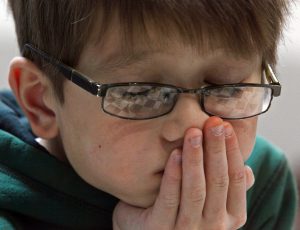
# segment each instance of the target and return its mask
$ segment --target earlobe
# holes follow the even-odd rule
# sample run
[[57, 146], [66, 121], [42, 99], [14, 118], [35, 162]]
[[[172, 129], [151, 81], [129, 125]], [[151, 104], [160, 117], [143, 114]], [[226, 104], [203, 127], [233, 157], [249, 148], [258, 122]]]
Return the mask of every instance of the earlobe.
[[49, 81], [45, 77], [42, 71], [34, 64], [29, 60], [22, 57], [16, 57], [10, 62], [9, 82], [11, 89], [12, 89], [19, 104], [26, 115], [30, 123], [33, 133], [37, 136], [46, 139], [50, 139], [55, 138], [58, 134], [58, 129], [56, 121], [56, 117], [54, 105], [54, 100], [51, 96], [51, 86]]

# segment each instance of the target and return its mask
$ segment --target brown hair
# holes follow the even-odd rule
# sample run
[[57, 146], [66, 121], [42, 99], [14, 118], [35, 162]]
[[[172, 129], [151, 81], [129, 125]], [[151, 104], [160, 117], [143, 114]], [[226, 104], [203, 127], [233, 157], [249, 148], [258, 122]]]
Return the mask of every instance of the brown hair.
[[[185, 43], [199, 47], [213, 49], [220, 46], [234, 52], [239, 55], [252, 55], [256, 53], [261, 54], [265, 60], [272, 64], [276, 63], [276, 49], [282, 30], [284, 19], [289, 7], [290, 0], [167, 0], [50, 0], [9, 0], [15, 21], [19, 46], [21, 50], [25, 43], [30, 43], [70, 66], [76, 67], [83, 49], [90, 38], [92, 29], [96, 27], [95, 22], [99, 23], [99, 42], [112, 24], [113, 19], [116, 14], [120, 24], [122, 40], [126, 47], [132, 47], [139, 42], [149, 40], [149, 25], [157, 31], [161, 41], [167, 41], [175, 36]], [[35, 62], [48, 76], [54, 86], [55, 91], [59, 98], [63, 100], [62, 84], [65, 79], [56, 73], [48, 65], [28, 54], [24, 55]]]

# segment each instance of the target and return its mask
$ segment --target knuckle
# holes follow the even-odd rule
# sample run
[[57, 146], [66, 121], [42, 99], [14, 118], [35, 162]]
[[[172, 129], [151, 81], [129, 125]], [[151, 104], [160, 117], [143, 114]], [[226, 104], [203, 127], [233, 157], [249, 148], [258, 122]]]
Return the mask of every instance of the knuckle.
[[178, 206], [179, 204], [179, 198], [178, 194], [166, 194], [161, 196], [161, 201], [167, 209], [168, 208], [173, 208]]
[[234, 172], [232, 172], [229, 174], [230, 182], [234, 183], [235, 184], [241, 184], [245, 182], [245, 173], [243, 169], [242, 170], [238, 170]]
[[223, 189], [223, 188], [227, 188], [229, 184], [229, 178], [227, 174], [222, 174], [224, 175], [215, 176], [217, 177], [212, 178], [212, 182], [215, 187]]
[[194, 158], [189, 160], [189, 164], [193, 167], [197, 167], [196, 168], [204, 166], [203, 165], [203, 163], [202, 159], [198, 158]]
[[216, 147], [212, 149], [212, 153], [216, 155], [219, 155], [224, 154], [224, 148], [222, 146], [218, 146], [218, 148], [216, 145]]
[[239, 146], [235, 145], [229, 145], [231, 146], [227, 146], [227, 151], [230, 152], [240, 152], [240, 150]]
[[167, 183], [170, 185], [175, 185], [181, 182], [181, 177], [178, 175], [173, 174], [169, 173], [167, 173], [166, 176], [167, 179], [166, 182]]
[[189, 198], [192, 202], [192, 203], [196, 205], [200, 205], [201, 203], [201, 206], [204, 202], [206, 197], [206, 193], [205, 188], [201, 187], [195, 187], [190, 193]]

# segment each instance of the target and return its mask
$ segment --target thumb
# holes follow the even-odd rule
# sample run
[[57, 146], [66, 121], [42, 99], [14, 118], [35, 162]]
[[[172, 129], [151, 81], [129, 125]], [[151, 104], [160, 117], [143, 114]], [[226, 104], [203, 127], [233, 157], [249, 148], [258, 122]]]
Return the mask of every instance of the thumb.
[[144, 210], [145, 209], [135, 207], [121, 201], [120, 201], [115, 208], [113, 212], [113, 229], [116, 230], [132, 230], [134, 225], [134, 229], [142, 229], [142, 227], [140, 223], [138, 223]]
[[255, 181], [255, 179], [252, 169], [247, 165], [245, 165], [246, 182], [246, 189], [249, 190], [253, 185]]

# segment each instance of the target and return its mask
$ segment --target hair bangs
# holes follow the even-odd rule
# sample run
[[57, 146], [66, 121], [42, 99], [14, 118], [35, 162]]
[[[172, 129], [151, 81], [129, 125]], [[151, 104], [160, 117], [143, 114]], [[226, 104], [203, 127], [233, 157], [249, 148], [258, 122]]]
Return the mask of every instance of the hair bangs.
[[[119, 34], [122, 48], [127, 52], [141, 46], [158, 47], [165, 47], [174, 40], [182, 42], [182, 44], [194, 47], [200, 52], [209, 52], [218, 49], [222, 49], [237, 56], [250, 57], [256, 54], [260, 54], [271, 63], [275, 61], [274, 44], [277, 44], [280, 34], [278, 32], [283, 22], [283, 14], [287, 9], [285, 1], [272, 1], [268, 0], [262, 4], [260, 0], [246, 1], [237, 1], [233, 0], [221, 1], [201, 0], [203, 1], [188, 0], [184, 1], [180, 0], [170, 0], [166, 1], [152, 0], [138, 1], [132, 0], [130, 1], [103, 1], [101, 9], [101, 26], [99, 32], [99, 41], [103, 39], [105, 34], [113, 24], [112, 21], [117, 17], [120, 28]], [[278, 15], [275, 22], [274, 14]], [[264, 7], [268, 7], [267, 12]]]
[[[109, 32], [116, 29], [122, 50], [129, 51], [144, 46], [164, 48], [173, 42], [180, 42], [185, 45], [191, 46], [202, 53], [220, 49], [227, 51], [232, 55], [247, 57], [257, 54], [261, 55], [263, 59], [273, 65], [276, 63], [278, 41], [282, 33], [284, 19], [293, 0], [172, 0], [101, 0], [97, 1], [85, 0], [8, 0], [14, 16], [19, 46], [21, 51], [25, 43], [30, 43], [59, 60], [71, 66], [76, 67], [85, 48], [91, 43], [105, 43], [109, 41]], [[63, 84], [64, 78], [60, 77], [55, 70], [49, 64], [25, 51], [24, 56], [32, 61], [44, 71], [51, 82], [59, 99], [63, 101]]]

